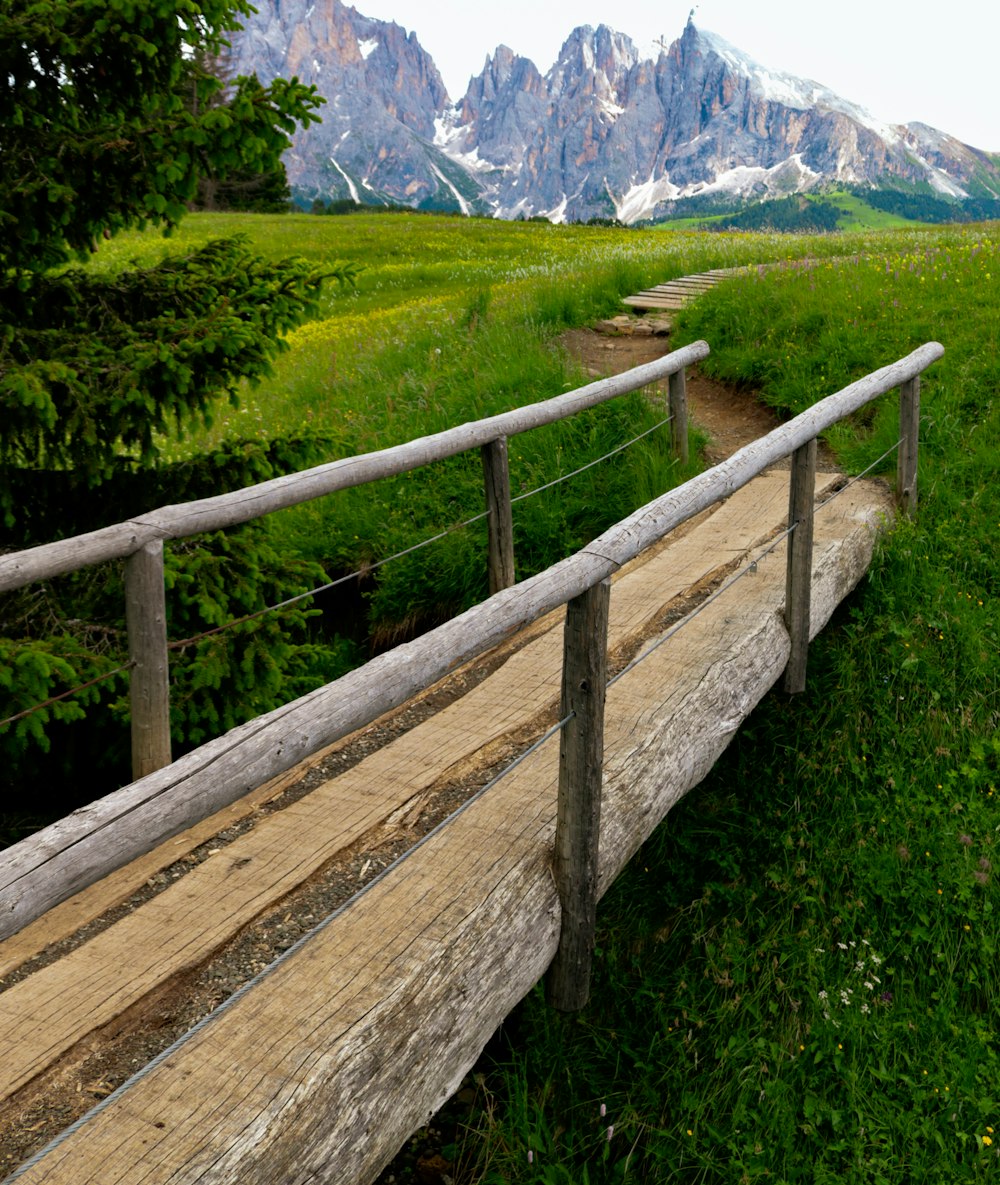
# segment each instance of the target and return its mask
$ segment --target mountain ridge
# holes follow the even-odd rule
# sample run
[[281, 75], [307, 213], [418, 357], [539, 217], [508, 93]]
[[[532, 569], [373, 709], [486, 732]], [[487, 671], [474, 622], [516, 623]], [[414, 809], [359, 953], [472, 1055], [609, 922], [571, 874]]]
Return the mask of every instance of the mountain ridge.
[[233, 73], [257, 73], [264, 83], [279, 75], [313, 83], [327, 100], [321, 123], [299, 131], [285, 159], [289, 182], [298, 201], [344, 199], [517, 218], [542, 216], [554, 221], [613, 218], [626, 223], [664, 218], [677, 198], [720, 194], [743, 200], [807, 192], [831, 184], [910, 187], [956, 202], [971, 197], [1000, 197], [1000, 159], [923, 124], [890, 125], [819, 83], [762, 66], [717, 34], [697, 28], [690, 18], [678, 40], [657, 46], [655, 59], [607, 24], [572, 29], [552, 67], [542, 76], [535, 64], [503, 44], [492, 51], [459, 100], [452, 102], [433, 60], [413, 33], [394, 23], [366, 17], [337, 0], [259, 0], [258, 10], [233, 37], [229, 65]]

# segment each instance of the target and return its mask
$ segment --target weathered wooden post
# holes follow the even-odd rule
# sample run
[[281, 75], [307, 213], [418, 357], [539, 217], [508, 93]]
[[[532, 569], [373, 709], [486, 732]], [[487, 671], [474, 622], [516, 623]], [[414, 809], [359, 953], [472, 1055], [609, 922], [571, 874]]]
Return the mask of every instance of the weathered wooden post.
[[488, 524], [488, 570], [490, 595], [515, 583], [512, 513], [507, 442], [506, 435], [481, 446]]
[[793, 452], [790, 480], [788, 525], [794, 527], [788, 541], [786, 579], [785, 619], [791, 642], [791, 650], [784, 678], [784, 690], [789, 693], [798, 693], [805, 689], [809, 636], [816, 462], [817, 442], [814, 438]]
[[547, 974], [546, 988], [549, 1004], [568, 1012], [582, 1008], [588, 1000], [595, 931], [603, 753], [604, 712], [607, 680], [607, 640], [611, 583], [607, 578], [568, 602], [564, 639], [561, 717], [574, 713], [561, 731], [557, 822], [555, 842], [555, 878], [561, 904], [561, 928], [559, 948]]
[[899, 422], [900, 442], [897, 469], [897, 499], [903, 512], [909, 517], [915, 516], [917, 505], [917, 472], [918, 458], [920, 377], [918, 375], [900, 386]]
[[682, 465], [686, 465], [689, 459], [686, 393], [686, 373], [684, 368], [669, 376], [669, 412], [672, 418], [671, 423], [672, 443], [674, 451]]
[[158, 540], [145, 544], [126, 559], [126, 618], [130, 659], [133, 665], [130, 678], [130, 694], [133, 779], [138, 779], [171, 763], [169, 704], [169, 682], [163, 558], [163, 542]]

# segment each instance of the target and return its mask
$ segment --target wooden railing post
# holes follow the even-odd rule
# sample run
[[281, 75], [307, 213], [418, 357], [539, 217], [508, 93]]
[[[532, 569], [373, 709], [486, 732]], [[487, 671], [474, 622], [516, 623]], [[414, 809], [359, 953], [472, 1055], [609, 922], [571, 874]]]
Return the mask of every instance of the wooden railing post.
[[684, 368], [669, 376], [669, 413], [671, 417], [671, 432], [673, 449], [682, 465], [686, 465], [689, 459], [687, 407], [686, 398], [686, 373]]
[[561, 904], [561, 928], [559, 948], [547, 974], [546, 987], [549, 1004], [568, 1012], [582, 1008], [588, 1000], [595, 931], [603, 753], [604, 712], [607, 680], [607, 641], [611, 582], [607, 578], [568, 602], [564, 638], [561, 718], [574, 713], [561, 732], [557, 820], [554, 859], [555, 878]]
[[515, 583], [512, 512], [507, 443], [506, 435], [481, 446], [488, 524], [488, 570], [490, 595]]
[[162, 540], [146, 543], [126, 559], [126, 618], [130, 659], [133, 664], [130, 679], [130, 694], [133, 779], [138, 779], [171, 763], [169, 704], [169, 682]]
[[809, 639], [816, 459], [817, 443], [814, 438], [792, 453], [789, 500], [789, 527], [795, 526], [788, 540], [786, 579], [785, 619], [790, 636], [791, 648], [784, 679], [784, 690], [789, 693], [798, 693], [805, 689]]
[[897, 470], [897, 499], [903, 512], [909, 517], [915, 516], [917, 505], [917, 478], [919, 423], [920, 379], [919, 374], [900, 386], [899, 419], [900, 442]]

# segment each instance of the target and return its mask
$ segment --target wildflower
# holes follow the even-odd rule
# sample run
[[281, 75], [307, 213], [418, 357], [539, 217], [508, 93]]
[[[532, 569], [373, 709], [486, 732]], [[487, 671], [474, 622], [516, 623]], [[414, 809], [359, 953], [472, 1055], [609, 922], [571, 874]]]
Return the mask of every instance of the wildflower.
[[960, 834], [958, 837], [958, 842], [967, 847], [972, 845], [973, 841], [971, 836], [967, 834]]
[[613, 1137], [614, 1129], [614, 1125], [609, 1125], [607, 1129], [607, 1139], [609, 1143]]
[[981, 1137], [983, 1145], [987, 1146], [991, 1146], [993, 1142], [992, 1138], [988, 1135]]
[[527, 1153], [527, 1159], [529, 1165], [533, 1163], [533, 1152], [530, 1148]]
[[602, 1102], [600, 1106], [600, 1117], [602, 1118], [606, 1116], [606, 1105]]

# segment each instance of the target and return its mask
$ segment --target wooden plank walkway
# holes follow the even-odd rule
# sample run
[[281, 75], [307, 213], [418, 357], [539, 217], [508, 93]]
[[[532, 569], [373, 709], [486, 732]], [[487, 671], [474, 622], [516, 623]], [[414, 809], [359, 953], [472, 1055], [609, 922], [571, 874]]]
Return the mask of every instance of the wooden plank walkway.
[[[545, 971], [558, 941], [559, 909], [550, 870], [558, 743], [547, 744], [265, 978], [13, 1180], [60, 1185], [204, 1182], [367, 1182], [458, 1085], [497, 1025]], [[28, 975], [0, 994], [0, 1108], [14, 1123], [50, 1091], [85, 1077], [87, 1060], [118, 1026], [142, 1022], [142, 1003], [203, 964], [219, 947], [346, 851], [362, 851], [373, 836], [405, 830], [438, 789], [493, 763], [499, 750], [543, 729], [558, 704], [562, 611], [533, 626], [489, 676], [439, 712], [248, 831], [79, 948]], [[674, 803], [702, 778], [742, 721], [783, 670], [789, 645], [779, 611], [784, 595], [783, 545], [751, 576], [700, 612], [694, 621], [608, 691], [601, 891]], [[664, 541], [618, 575], [612, 592], [610, 649], [623, 654], [659, 631], [664, 614], [686, 605], [752, 555], [782, 522], [787, 511], [787, 473], [769, 473]], [[862, 481], [817, 514], [812, 632], [817, 632], [867, 567], [876, 531], [892, 510], [883, 486]], [[0, 967], [9, 970], [151, 877], [152, 854], [57, 909], [0, 947]], [[158, 849], [161, 869], [206, 838], [203, 825]], [[818, 497], [842, 479], [827, 473], [816, 480]]]
[[712, 288], [723, 279], [745, 270], [741, 268], [722, 268], [677, 278], [668, 282], [623, 299], [624, 304], [640, 310], [674, 310], [682, 308], [689, 302]]

